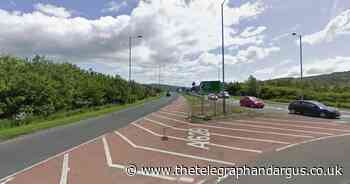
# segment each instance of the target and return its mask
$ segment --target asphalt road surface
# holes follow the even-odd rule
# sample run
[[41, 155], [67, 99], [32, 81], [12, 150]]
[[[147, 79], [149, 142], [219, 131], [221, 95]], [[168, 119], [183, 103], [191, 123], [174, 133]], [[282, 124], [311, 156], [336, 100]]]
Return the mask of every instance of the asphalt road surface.
[[[260, 110], [256, 110], [259, 111], [276, 113], [280, 113], [284, 114], [288, 113], [288, 104], [286, 103], [268, 102], [265, 102], [265, 106], [264, 109]], [[350, 110], [346, 109], [339, 109], [340, 113], [341, 113], [341, 117], [340, 118], [336, 120], [336, 122], [343, 123], [350, 123]], [[239, 105], [239, 101], [237, 100], [232, 100], [232, 101], [235, 105]]]
[[338, 166], [342, 170], [341, 175], [321, 176], [295, 176], [291, 178], [286, 178], [286, 176], [243, 176], [238, 179], [229, 178], [223, 183], [226, 184], [295, 184], [350, 184], [350, 159], [349, 155], [350, 151], [350, 136], [348, 136], [333, 138], [302, 145], [279, 152], [274, 152], [270, 154], [266, 154], [259, 158], [258, 158], [256, 162], [250, 164], [250, 166], [257, 167], [267, 167], [274, 166], [275, 168], [280, 167], [280, 168], [285, 167], [300, 168], [304, 167], [311, 168], [315, 167], [330, 168]]
[[175, 95], [169, 98], [163, 96], [160, 100], [148, 102], [142, 106], [134, 107], [120, 111], [98, 118], [87, 120], [77, 123], [61, 127], [51, 129], [32, 134], [33, 135], [24, 136], [13, 140], [0, 143], [0, 179], [13, 173], [33, 165], [52, 156], [67, 150], [84, 142], [88, 141], [113, 130], [118, 129], [127, 125], [131, 122], [137, 119], [155, 111], [168, 104], [175, 99]]
[[[350, 152], [350, 135], [345, 135], [347, 136], [336, 137], [304, 144], [278, 152], [273, 152], [265, 154], [258, 158], [253, 162], [248, 164], [251, 167], [261, 167], [268, 168], [272, 166], [275, 168], [283, 168], [287, 167], [295, 169], [296, 168], [314, 168], [312, 167], [333, 168], [339, 166], [342, 172], [342, 176], [293, 176], [292, 178], [288, 178], [285, 176], [242, 176], [238, 178], [230, 177], [222, 184], [253, 184], [257, 183], [262, 184], [338, 184], [350, 184], [350, 157], [348, 156]], [[284, 114], [288, 113], [288, 104], [282, 103], [266, 103], [265, 109], [257, 111], [279, 113]], [[340, 109], [342, 116], [339, 120], [333, 120], [333, 122], [343, 124], [350, 123], [350, 111], [348, 110]], [[233, 103], [237, 104], [239, 103], [236, 99]]]

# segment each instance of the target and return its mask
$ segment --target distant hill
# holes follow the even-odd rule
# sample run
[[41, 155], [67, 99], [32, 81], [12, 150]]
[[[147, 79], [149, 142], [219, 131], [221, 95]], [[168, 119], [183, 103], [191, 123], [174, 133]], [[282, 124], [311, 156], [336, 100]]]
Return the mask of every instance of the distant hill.
[[[307, 77], [304, 77], [304, 81], [307, 81], [308, 83], [312, 83], [316, 85], [325, 86], [332, 86], [345, 87], [350, 86], [350, 71], [346, 71], [348, 72], [337, 72], [329, 74], [320, 75]], [[279, 78], [281, 79], [277, 79], [267, 80], [263, 82], [270, 83], [285, 83], [283, 84], [290, 83], [294, 83], [299, 81], [301, 79], [299, 78]]]
[[158, 85], [160, 84], [147, 84], [147, 86], [152, 86], [150, 87], [158, 88], [160, 86], [161, 89], [165, 91], [170, 90], [170, 91], [174, 91], [178, 89], [179, 88], [185, 88], [181, 86], [175, 86], [163, 84]]

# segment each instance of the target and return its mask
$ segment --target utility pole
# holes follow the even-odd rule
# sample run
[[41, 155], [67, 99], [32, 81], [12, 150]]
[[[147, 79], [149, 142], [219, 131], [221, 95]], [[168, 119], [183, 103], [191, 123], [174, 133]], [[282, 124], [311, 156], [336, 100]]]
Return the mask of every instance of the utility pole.
[[131, 64], [132, 50], [132, 38], [133, 37], [129, 36], [129, 84], [131, 81]]
[[224, 0], [221, 5], [221, 13], [222, 23], [221, 21], [222, 25], [222, 83], [223, 87], [222, 91], [223, 101], [223, 113], [226, 114], [226, 101], [224, 92], [225, 90], [225, 63], [224, 65], [225, 60], [224, 43], [224, 4], [226, 0]]
[[300, 52], [299, 57], [300, 55], [300, 73], [301, 89], [301, 100], [304, 100], [303, 87], [303, 82], [302, 84], [303, 78], [303, 50], [302, 39], [302, 35], [297, 33], [292, 33], [293, 36], [298, 36], [299, 40], [299, 47], [300, 51], [298, 52]]
[[160, 90], [161, 78], [161, 64], [159, 64], [158, 67], [158, 86]]
[[141, 35], [139, 35], [136, 37], [129, 36], [129, 84], [131, 81], [131, 75], [132, 71], [131, 73], [132, 63], [132, 39], [141, 39], [144, 37]]

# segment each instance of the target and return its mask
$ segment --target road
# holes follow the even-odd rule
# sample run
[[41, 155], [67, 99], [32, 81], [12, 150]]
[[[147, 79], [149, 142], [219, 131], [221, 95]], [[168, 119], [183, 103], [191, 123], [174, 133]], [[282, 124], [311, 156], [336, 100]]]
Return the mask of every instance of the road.
[[278, 167], [290, 167], [297, 168], [306, 167], [310, 168], [315, 167], [324, 167], [322, 168], [340, 166], [342, 169], [342, 176], [295, 176], [291, 178], [287, 178], [283, 176], [243, 176], [238, 179], [239, 180], [230, 178], [226, 180], [223, 184], [279, 184], [331, 184], [350, 184], [350, 160], [349, 156], [350, 150], [350, 135], [342, 137], [339, 137], [323, 140], [302, 145], [280, 152], [274, 152], [270, 154], [266, 154], [258, 158], [256, 162], [250, 164], [250, 166], [259, 167], [267, 167], [271, 166]]
[[98, 118], [88, 120], [77, 123], [32, 134], [33, 135], [25, 136], [6, 142], [0, 143], [0, 178], [2, 178], [46, 159], [52, 156], [67, 150], [82, 143], [97, 137], [113, 130], [118, 129], [127, 125], [131, 122], [150, 113], [155, 111], [171, 102], [176, 97], [174, 96], [170, 98], [162, 97], [161, 100], [148, 102], [141, 106], [134, 107], [120, 111]]
[[[271, 166], [278, 167], [289, 167], [298, 168], [305, 167], [309, 168], [316, 167], [327, 167], [340, 166], [344, 172], [342, 176], [296, 176], [292, 178], [287, 178], [284, 176], [245, 176], [239, 177], [239, 179], [231, 177], [226, 180], [223, 184], [251, 184], [255, 183], [264, 184], [279, 184], [283, 183], [304, 184], [327, 184], [331, 183], [338, 184], [350, 184], [350, 159], [347, 154], [350, 152], [350, 135], [345, 135], [347, 136], [336, 137], [328, 139], [312, 142], [305, 144], [299, 145], [290, 149], [287, 149], [280, 152], [272, 152], [262, 155], [253, 162], [248, 165], [252, 167], [263, 167], [267, 168]], [[277, 113], [285, 114], [288, 113], [288, 104], [284, 103], [267, 102], [264, 110], [257, 110], [257, 111]], [[340, 119], [332, 121], [336, 123], [350, 123], [350, 110], [340, 109], [342, 116]], [[232, 102], [238, 106], [239, 101], [235, 100]]]
[[[339, 164], [345, 168], [350, 168], [346, 152], [350, 150], [347, 143], [350, 135], [350, 125], [337, 122], [333, 120], [314, 118], [286, 114], [282, 116], [277, 114], [252, 117], [248, 116], [197, 123], [192, 123], [188, 116], [190, 109], [183, 97], [178, 97], [169, 104], [160, 108], [160, 106], [168, 103], [171, 99], [162, 99], [162, 104], [158, 103], [128, 110], [97, 120], [91, 120], [94, 129], [99, 129], [102, 123], [103, 131], [76, 144], [65, 148], [59, 146], [69, 143], [71, 139], [85, 135], [84, 131], [91, 130], [83, 128], [75, 131], [69, 131], [62, 135], [55, 133], [57, 130], [51, 132], [43, 133], [45, 137], [41, 138], [34, 135], [22, 140], [29, 140], [21, 144], [21, 139], [11, 142], [12, 147], [8, 152], [6, 146], [0, 146], [2, 151], [6, 151], [5, 157], [12, 161], [0, 160], [7, 165], [1, 167], [16, 167], [16, 163], [23, 166], [22, 162], [26, 162], [24, 152], [33, 158], [55, 147], [60, 147], [59, 153], [42, 162], [38, 163], [42, 158], [25, 165], [26, 169], [15, 173], [11, 171], [4, 178], [0, 179], [0, 184], [63, 184], [76, 183], [93, 184], [97, 183], [110, 184], [120, 183], [127, 184], [214, 184], [219, 182], [226, 184], [233, 183], [228, 176], [224, 181], [218, 174], [220, 168], [240, 167], [247, 164], [253, 166], [268, 165], [273, 164], [277, 166], [291, 166], [300, 164], [300, 166], [330, 166], [334, 164]], [[275, 184], [286, 183], [283, 177], [241, 177], [239, 183], [256, 183]], [[337, 181], [346, 181], [347, 174], [334, 180], [330, 177], [314, 178], [310, 177], [291, 180], [287, 183], [315, 183], [336, 181], [341, 184]], [[36, 143], [51, 137], [51, 142], [45, 142], [41, 146]], [[18, 145], [24, 146], [19, 151], [15, 150]], [[142, 117], [136, 120], [135, 112], [137, 117]], [[130, 123], [131, 119], [136, 121]], [[38, 138], [32, 140], [33, 136]], [[79, 124], [74, 126], [83, 126]]]
[[[189, 109], [183, 97], [179, 97], [168, 105], [150, 114], [143, 112], [139, 114], [140, 118], [130, 123], [120, 120], [120, 116], [109, 116], [107, 123], [114, 126], [106, 126], [106, 132], [86, 139], [90, 141], [70, 149], [62, 149], [60, 153], [38, 164], [30, 163], [24, 171], [13, 173], [0, 180], [0, 184], [44, 184], [51, 183], [56, 184], [78, 183], [93, 184], [97, 183], [112, 184], [116, 183], [135, 184], [183, 184], [187, 183], [200, 184], [213, 184], [221, 178], [210, 170], [206, 170], [207, 167], [216, 168], [239, 166], [256, 162], [258, 165], [260, 160], [264, 163], [269, 158], [279, 164], [286, 165], [288, 164], [280, 161], [297, 159], [299, 163], [312, 164], [303, 162], [319, 152], [332, 153], [331, 158], [342, 158], [346, 159], [344, 149], [335, 146], [325, 151], [325, 145], [320, 145], [318, 149], [306, 148], [310, 157], [304, 157], [303, 145], [316, 144], [322, 140], [327, 141], [334, 137], [342, 138], [350, 134], [350, 125], [342, 124], [329, 120], [302, 117], [293, 115], [270, 117], [261, 116], [257, 117], [242, 117], [238, 119], [230, 119], [197, 123], [192, 123], [188, 118]], [[46, 150], [37, 151], [31, 147], [38, 139], [31, 142], [26, 142], [27, 154], [34, 155]], [[1, 160], [7, 163], [12, 162], [20, 163], [24, 161], [19, 161], [8, 153], [7, 158], [12, 161]], [[69, 143], [69, 139], [61, 137], [52, 142]], [[204, 172], [211, 175], [201, 174], [192, 170], [196, 168], [204, 168]], [[262, 183], [254, 177], [252, 182], [248, 179], [247, 183]], [[116, 126], [113, 122], [123, 122], [123, 126]], [[126, 174], [126, 170], [131, 171], [132, 178]], [[174, 173], [176, 168], [180, 168], [181, 172]], [[50, 145], [46, 145], [49, 150], [54, 149]], [[347, 140], [343, 142], [336, 141], [339, 146]], [[80, 137], [79, 131], [74, 135]], [[19, 150], [18, 154], [24, 156], [20, 152], [24, 150]], [[127, 110], [134, 113], [139, 111]], [[267, 179], [265, 183], [272, 183]], [[226, 179], [227, 184], [232, 182]], [[17, 152], [12, 149], [12, 154]], [[149, 106], [145, 107], [150, 111]], [[155, 109], [160, 107], [155, 105]], [[245, 178], [241, 178], [243, 183]]]
[[[265, 102], [265, 108], [262, 110], [256, 110], [259, 111], [276, 113], [281, 113], [283, 114], [288, 113], [288, 105], [287, 103], [269, 102]], [[335, 120], [340, 123], [349, 123], [350, 121], [350, 110], [344, 109], [339, 109], [341, 115], [340, 119]], [[232, 100], [232, 101], [235, 105], [239, 105], [239, 101], [237, 100]]]

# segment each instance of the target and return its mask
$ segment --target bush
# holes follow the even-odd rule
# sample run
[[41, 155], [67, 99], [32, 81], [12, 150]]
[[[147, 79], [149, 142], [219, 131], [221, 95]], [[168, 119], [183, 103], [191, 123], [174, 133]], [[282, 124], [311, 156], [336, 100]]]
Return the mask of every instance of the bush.
[[54, 63], [40, 56], [36, 56], [31, 60], [27, 60], [15, 57], [7, 56], [2, 56], [0, 59], [0, 118], [10, 118], [25, 119], [34, 116], [47, 116], [57, 112], [78, 109], [86, 107], [103, 106], [101, 105], [120, 103], [131, 103], [151, 96], [155, 96], [156, 92], [154, 88], [133, 82], [130, 84], [119, 76], [112, 76], [106, 75], [89, 70], [90, 71], [83, 70], [73, 64], [65, 63]]

